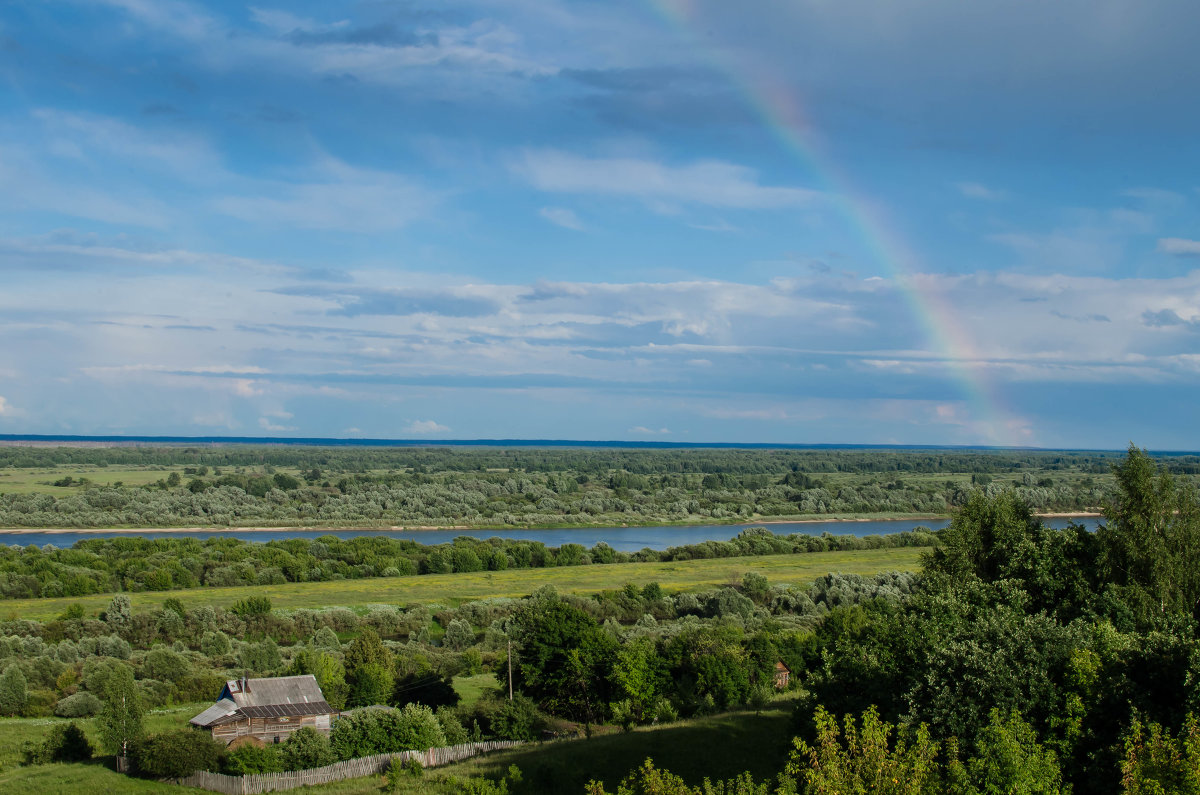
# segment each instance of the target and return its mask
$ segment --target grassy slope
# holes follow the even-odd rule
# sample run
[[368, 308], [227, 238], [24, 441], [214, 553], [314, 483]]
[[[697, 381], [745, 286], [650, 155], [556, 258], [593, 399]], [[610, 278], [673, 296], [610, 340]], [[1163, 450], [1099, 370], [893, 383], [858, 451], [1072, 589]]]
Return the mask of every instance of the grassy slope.
[[[167, 596], [179, 598], [188, 609], [208, 605], [226, 607], [250, 595], [267, 595], [277, 609], [316, 608], [339, 605], [442, 603], [451, 605], [491, 597], [520, 597], [547, 583], [564, 592], [594, 593], [630, 582], [641, 585], [656, 581], [668, 590], [688, 590], [740, 582], [744, 574], [753, 570], [766, 576], [772, 584], [806, 583], [828, 572], [871, 574], [886, 570], [916, 570], [920, 549], [903, 548], [649, 563], [636, 563], [368, 579], [262, 586], [193, 589], [130, 594], [135, 611], [157, 608]], [[46, 620], [61, 614], [70, 604], [79, 602], [90, 615], [106, 608], [111, 595], [46, 599], [3, 600], [0, 604], [0, 618]]]
[[[738, 712], [639, 730], [629, 734], [614, 733], [583, 740], [537, 744], [476, 759], [427, 773], [422, 779], [409, 780], [400, 792], [413, 795], [456, 792], [444, 781], [448, 776], [502, 775], [512, 763], [523, 770], [524, 780], [513, 789], [514, 795], [526, 793], [582, 793], [587, 780], [600, 779], [611, 792], [622, 777], [651, 756], [657, 767], [669, 769], [696, 785], [704, 778], [728, 778], [748, 769], [757, 779], [771, 778], [782, 769], [790, 747], [790, 703], [783, 700], [761, 714]], [[96, 790], [119, 795], [126, 793], [181, 793], [198, 791], [124, 777], [96, 761], [92, 763], [19, 768], [7, 763], [0, 772], [0, 792], [70, 793]], [[380, 792], [384, 778], [368, 777], [302, 790], [313, 795], [363, 795]], [[7, 723], [31, 723], [27, 719]]]

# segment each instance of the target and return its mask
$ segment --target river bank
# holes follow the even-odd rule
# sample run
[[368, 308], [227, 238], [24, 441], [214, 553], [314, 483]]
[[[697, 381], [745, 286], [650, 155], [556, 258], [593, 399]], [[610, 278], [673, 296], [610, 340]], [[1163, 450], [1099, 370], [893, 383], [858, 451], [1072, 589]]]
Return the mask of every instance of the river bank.
[[[440, 531], [455, 531], [482, 532], [598, 530], [616, 528], [668, 528], [731, 527], [790, 525], [925, 521], [948, 522], [951, 517], [947, 515], [919, 514], [877, 514], [879, 515], [757, 519], [703, 523], [646, 523], [611, 525], [573, 525], [520, 527], [485, 525], [303, 525], [136, 527], [86, 527], [80, 528], [0, 527], [0, 535], [57, 534], [143, 535], [182, 534], [218, 534], [295, 532], [308, 533], [326, 531], [333, 533], [358, 532], [365, 534], [377, 532], [382, 533]], [[1100, 512], [1047, 512], [1034, 515], [1046, 519], [1090, 519], [1103, 517]]]

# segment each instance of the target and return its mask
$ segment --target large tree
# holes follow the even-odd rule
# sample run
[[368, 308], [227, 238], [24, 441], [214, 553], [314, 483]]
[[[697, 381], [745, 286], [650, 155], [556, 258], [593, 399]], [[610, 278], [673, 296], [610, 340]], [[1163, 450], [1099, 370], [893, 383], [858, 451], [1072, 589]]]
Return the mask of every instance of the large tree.
[[1173, 477], [1165, 466], [1157, 466], [1146, 452], [1131, 445], [1125, 460], [1114, 468], [1118, 489], [1117, 495], [1105, 508], [1106, 525], [1097, 532], [1102, 548], [1102, 575], [1119, 590], [1122, 599], [1142, 621], [1155, 622], [1170, 614], [1182, 614], [1194, 617], [1200, 614], [1200, 501], [1193, 483]]
[[130, 744], [142, 737], [144, 710], [131, 668], [123, 665], [114, 668], [104, 687], [104, 705], [97, 720], [103, 746], [109, 752], [121, 757], [128, 756]]

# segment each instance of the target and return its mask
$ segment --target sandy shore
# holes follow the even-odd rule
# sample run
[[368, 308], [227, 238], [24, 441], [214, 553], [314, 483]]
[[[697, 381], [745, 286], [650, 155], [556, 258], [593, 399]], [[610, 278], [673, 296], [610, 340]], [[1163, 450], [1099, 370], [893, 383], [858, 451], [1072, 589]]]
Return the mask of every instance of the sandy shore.
[[[449, 530], [468, 531], [511, 530], [575, 530], [604, 529], [600, 526], [582, 526], [555, 528], [496, 528], [492, 527], [415, 525], [411, 526], [332, 527], [328, 526], [241, 526], [237, 527], [215, 526], [121, 528], [0, 528], [0, 535], [89, 533], [118, 534], [173, 533], [181, 534], [198, 533], [276, 532], [312, 532], [317, 531], [340, 532], [352, 531], [371, 532], [393, 532]], [[833, 518], [769, 519], [732, 523], [728, 527], [755, 526], [767, 526], [783, 524], [858, 523], [881, 521], [916, 521], [945, 519], [949, 517], [933, 515], [920, 515], [892, 518]], [[1050, 512], [1034, 514], [1040, 518], [1100, 518], [1103, 514], [1096, 512]], [[698, 523], [677, 525], [619, 525], [640, 527], [685, 528], [705, 525]]]

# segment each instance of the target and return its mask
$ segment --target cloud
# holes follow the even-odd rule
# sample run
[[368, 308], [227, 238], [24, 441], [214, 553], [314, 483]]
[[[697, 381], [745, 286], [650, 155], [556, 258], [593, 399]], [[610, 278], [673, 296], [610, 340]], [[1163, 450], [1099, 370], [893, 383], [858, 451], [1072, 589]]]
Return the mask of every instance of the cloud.
[[650, 203], [694, 204], [741, 209], [775, 209], [810, 205], [822, 197], [821, 192], [810, 189], [759, 184], [757, 173], [752, 169], [728, 162], [709, 160], [678, 166], [633, 157], [589, 158], [558, 150], [525, 150], [511, 161], [511, 169], [537, 189], [548, 192], [604, 195], [634, 198]]
[[987, 187], [979, 183], [971, 182], [961, 182], [956, 184], [957, 188], [962, 195], [969, 198], [991, 201], [1001, 200], [1007, 198], [1007, 192], [996, 190]]
[[416, 420], [411, 422], [402, 429], [404, 433], [420, 435], [424, 435], [449, 432], [450, 428], [433, 420]]
[[1153, 328], [1162, 328], [1174, 326], [1181, 326], [1192, 325], [1192, 323], [1181, 317], [1176, 311], [1169, 309], [1164, 309], [1156, 311], [1147, 310], [1141, 314], [1142, 322], [1147, 326]]
[[452, 317], [477, 317], [493, 314], [500, 307], [495, 298], [486, 295], [487, 291], [462, 288], [455, 290], [438, 290], [303, 286], [279, 288], [273, 291], [281, 295], [304, 296], [323, 298], [341, 304], [338, 308], [327, 311], [331, 316], [354, 317], [371, 315], [400, 316], [431, 314]]
[[1200, 256], [1200, 240], [1196, 240], [1180, 238], [1162, 238], [1158, 240], [1157, 250], [1161, 252], [1176, 256], [1196, 257]]
[[0, 396], [0, 416], [12, 416], [16, 413], [16, 409], [8, 403], [7, 399], [3, 396]]
[[393, 173], [356, 168], [333, 159], [324, 159], [315, 166], [312, 182], [275, 182], [259, 181], [245, 184], [246, 190], [255, 192], [216, 198], [211, 207], [218, 212], [255, 225], [290, 226], [321, 230], [332, 229], [359, 232], [377, 232], [402, 228], [431, 213], [444, 197], [442, 192], [423, 188], [411, 180]]
[[539, 210], [539, 215], [551, 223], [567, 229], [578, 231], [584, 231], [584, 226], [573, 210], [565, 208], [557, 207], [544, 207]]
[[641, 435], [666, 435], [672, 433], [669, 429], [664, 427], [658, 429], [654, 429], [643, 426], [636, 426], [628, 429], [628, 432]]
[[264, 416], [258, 418], [258, 425], [264, 430], [270, 432], [285, 432], [298, 430], [298, 426], [289, 426], [274, 423], [269, 417]]

